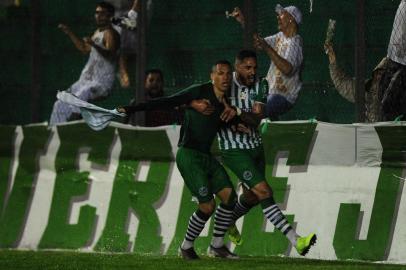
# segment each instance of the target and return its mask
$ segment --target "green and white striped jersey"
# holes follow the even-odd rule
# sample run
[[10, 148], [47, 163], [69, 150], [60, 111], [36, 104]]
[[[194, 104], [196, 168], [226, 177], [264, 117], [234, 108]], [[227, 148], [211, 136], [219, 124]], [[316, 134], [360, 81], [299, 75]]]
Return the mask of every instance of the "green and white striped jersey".
[[[236, 73], [234, 71], [233, 76], [233, 80], [230, 93], [229, 98], [230, 105], [235, 106], [246, 112], [252, 112], [252, 108], [255, 101], [263, 101], [264, 96], [267, 91], [267, 87], [268, 86], [263, 86], [258, 80], [252, 88], [249, 88], [244, 85], [242, 85], [238, 82], [236, 77]], [[232, 131], [230, 128], [224, 127], [217, 132], [219, 145], [220, 150], [237, 149], [252, 149], [258, 147], [262, 145], [261, 137], [257, 129], [250, 127], [251, 133], [249, 134], [236, 131]], [[264, 93], [263, 88], [265, 87], [265, 91]]]

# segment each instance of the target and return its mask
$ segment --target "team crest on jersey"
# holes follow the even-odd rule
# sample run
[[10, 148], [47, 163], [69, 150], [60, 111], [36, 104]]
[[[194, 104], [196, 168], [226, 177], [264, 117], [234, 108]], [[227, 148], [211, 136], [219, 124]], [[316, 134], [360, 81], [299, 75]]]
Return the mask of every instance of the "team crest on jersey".
[[248, 99], [248, 95], [249, 96], [247, 92], [244, 90], [242, 91], [241, 91], [240, 95], [240, 99], [243, 100], [244, 100]]
[[253, 175], [251, 171], [244, 171], [243, 176], [244, 180], [247, 180], [248, 181], [252, 179]]
[[206, 187], [200, 187], [198, 193], [199, 191], [199, 195], [202, 196], [207, 196], [208, 194], [208, 188]]

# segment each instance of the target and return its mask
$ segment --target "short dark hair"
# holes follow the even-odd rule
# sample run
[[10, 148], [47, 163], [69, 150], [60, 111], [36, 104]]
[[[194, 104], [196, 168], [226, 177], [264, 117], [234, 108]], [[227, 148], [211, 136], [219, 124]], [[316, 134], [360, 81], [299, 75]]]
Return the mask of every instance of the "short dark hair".
[[246, 49], [242, 49], [244, 50], [240, 50], [236, 56], [235, 60], [241, 62], [245, 59], [248, 58], [252, 58], [257, 59], [257, 56], [255, 51]]
[[115, 11], [115, 7], [111, 4], [107, 2], [103, 1], [101, 2], [99, 2], [96, 6], [96, 7], [100, 7], [107, 10], [110, 15], [114, 15]]
[[217, 61], [212, 65], [211, 72], [214, 72], [216, 68], [217, 65], [228, 65], [232, 71], [232, 66], [230, 62], [227, 60], [221, 59], [223, 60], [219, 60]]
[[162, 70], [158, 69], [149, 69], [145, 71], [145, 77], [146, 79], [148, 75], [151, 74], [159, 74], [159, 77], [160, 75], [162, 82], [164, 78]]

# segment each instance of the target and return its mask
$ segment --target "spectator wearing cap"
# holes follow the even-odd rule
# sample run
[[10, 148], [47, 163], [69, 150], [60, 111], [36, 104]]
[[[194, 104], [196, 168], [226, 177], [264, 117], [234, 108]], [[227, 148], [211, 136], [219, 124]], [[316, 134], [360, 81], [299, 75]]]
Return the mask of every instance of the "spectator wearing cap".
[[[284, 114], [292, 108], [302, 87], [302, 83], [300, 79], [300, 75], [302, 67], [303, 58], [302, 47], [302, 39], [298, 34], [298, 30], [299, 26], [302, 22], [302, 13], [297, 7], [293, 6], [283, 7], [278, 4], [275, 8], [277, 16], [278, 28], [280, 32], [274, 35], [263, 38], [254, 33], [254, 47], [258, 50], [262, 50], [270, 57], [271, 64], [266, 77], [269, 84], [269, 93], [267, 98], [266, 111], [267, 116], [272, 120], [278, 120], [280, 115]], [[244, 15], [237, 6], [231, 14], [244, 28], [245, 22]]]

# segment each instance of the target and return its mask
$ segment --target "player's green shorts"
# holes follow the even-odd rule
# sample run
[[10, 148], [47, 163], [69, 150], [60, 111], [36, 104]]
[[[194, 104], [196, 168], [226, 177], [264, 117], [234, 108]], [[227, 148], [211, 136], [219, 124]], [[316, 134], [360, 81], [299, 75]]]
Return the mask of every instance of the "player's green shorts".
[[262, 147], [258, 147], [253, 149], [235, 149], [223, 150], [221, 151], [222, 159], [223, 163], [237, 176], [242, 183], [250, 188], [254, 187], [257, 184], [265, 180], [265, 165], [264, 152]]
[[225, 170], [219, 162], [212, 156], [190, 148], [180, 147], [176, 156], [176, 163], [186, 185], [189, 189], [194, 197], [198, 199], [199, 203], [207, 202], [213, 199], [213, 194], [216, 194], [224, 188], [234, 188]]

